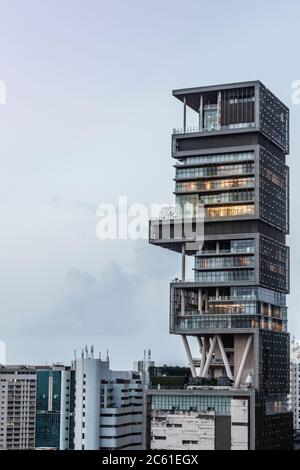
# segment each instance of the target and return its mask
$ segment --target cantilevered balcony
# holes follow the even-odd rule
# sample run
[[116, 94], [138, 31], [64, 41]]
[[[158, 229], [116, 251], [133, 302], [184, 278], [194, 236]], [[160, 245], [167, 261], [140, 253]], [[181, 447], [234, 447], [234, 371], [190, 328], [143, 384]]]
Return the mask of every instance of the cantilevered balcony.
[[225, 315], [193, 314], [195, 315], [177, 316], [171, 318], [170, 327], [170, 333], [175, 334], [181, 334], [198, 335], [212, 330], [214, 331], [231, 329], [232, 331], [237, 330], [258, 329], [277, 331], [281, 332], [286, 330], [286, 324], [282, 320], [272, 319], [258, 315]]
[[151, 244], [160, 246], [171, 250], [180, 253], [184, 252], [188, 255], [194, 255], [199, 252], [203, 244], [204, 232], [203, 216], [201, 217], [186, 217], [182, 218], [174, 216], [175, 217], [169, 217], [158, 219], [153, 219], [149, 221], [149, 241]]

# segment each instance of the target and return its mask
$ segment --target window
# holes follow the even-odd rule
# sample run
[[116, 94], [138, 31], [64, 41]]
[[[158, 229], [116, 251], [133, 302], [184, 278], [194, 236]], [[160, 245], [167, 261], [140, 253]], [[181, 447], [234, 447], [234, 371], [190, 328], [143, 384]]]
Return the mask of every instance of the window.
[[217, 129], [218, 122], [217, 120], [218, 114], [217, 109], [217, 105], [207, 105], [204, 110], [204, 130], [207, 131], [212, 131], [216, 129]]

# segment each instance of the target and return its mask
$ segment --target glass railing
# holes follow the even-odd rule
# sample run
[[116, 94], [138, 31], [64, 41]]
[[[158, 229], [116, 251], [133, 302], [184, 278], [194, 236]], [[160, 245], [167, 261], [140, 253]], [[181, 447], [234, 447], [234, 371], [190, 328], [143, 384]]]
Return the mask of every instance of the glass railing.
[[254, 164], [250, 163], [242, 163], [240, 164], [222, 165], [214, 166], [210, 166], [191, 168], [177, 168], [175, 175], [176, 179], [211, 177], [241, 175], [254, 174]]
[[253, 255], [249, 256], [241, 256], [227, 257], [221, 258], [223, 257], [201, 258], [196, 258], [195, 269], [203, 270], [212, 269], [220, 269], [241, 268], [254, 267], [254, 256]]
[[225, 126], [217, 126], [210, 128], [201, 128], [198, 126], [187, 126], [184, 128], [173, 128], [173, 134], [178, 134], [197, 133], [210, 132], [226, 130], [232, 130], [239, 129], [252, 128], [256, 127], [254, 122], [249, 122], [247, 123], [238, 123]]
[[255, 281], [255, 274], [253, 269], [249, 269], [240, 269], [229, 271], [195, 271], [195, 282], [208, 283], [222, 282], [241, 281]]
[[254, 191], [252, 190], [248, 190], [248, 191], [221, 193], [217, 195], [201, 195], [200, 198], [200, 202], [204, 204], [218, 204], [234, 202], [238, 202], [253, 201], [254, 199]]
[[220, 181], [216, 180], [212, 180], [204, 182], [198, 181], [189, 182], [185, 182], [181, 183], [177, 182], [175, 188], [175, 192], [179, 193], [192, 192], [207, 192], [219, 190], [230, 190], [235, 189], [254, 188], [254, 178], [244, 178], [242, 179], [222, 180]]
[[230, 206], [223, 206], [206, 208], [205, 211], [205, 217], [210, 218], [234, 217], [246, 216], [255, 214], [255, 209], [254, 205], [246, 204], [248, 205]]
[[241, 329], [256, 328], [278, 331], [286, 331], [286, 325], [282, 322], [270, 321], [267, 317], [263, 317], [256, 315], [243, 316], [227, 315], [199, 315], [199, 317], [187, 318], [173, 318], [173, 322], [171, 328], [172, 332], [180, 332], [185, 330], [210, 329], [235, 329], [233, 328]]
[[208, 301], [238, 301], [253, 300], [257, 300], [257, 297], [255, 293], [247, 295], [241, 296], [225, 296], [213, 297], [209, 297]]
[[252, 254], [256, 251], [255, 250], [254, 246], [251, 247], [249, 246], [241, 248], [222, 249], [216, 250], [217, 249], [211, 250], [202, 250], [200, 254], [198, 254], [198, 256], [207, 255], [214, 255], [233, 254]]

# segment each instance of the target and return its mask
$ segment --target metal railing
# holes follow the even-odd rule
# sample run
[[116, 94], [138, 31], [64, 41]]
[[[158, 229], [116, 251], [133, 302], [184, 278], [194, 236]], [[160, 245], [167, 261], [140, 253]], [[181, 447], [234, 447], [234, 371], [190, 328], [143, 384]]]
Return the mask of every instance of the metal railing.
[[173, 128], [173, 134], [177, 134], [196, 133], [211, 132], [223, 130], [230, 130], [239, 129], [252, 128], [256, 127], [254, 122], [249, 122], [251, 123], [241, 123], [233, 124], [225, 126], [219, 126], [211, 129], [205, 128], [201, 128], [198, 126], [186, 126], [186, 128]]

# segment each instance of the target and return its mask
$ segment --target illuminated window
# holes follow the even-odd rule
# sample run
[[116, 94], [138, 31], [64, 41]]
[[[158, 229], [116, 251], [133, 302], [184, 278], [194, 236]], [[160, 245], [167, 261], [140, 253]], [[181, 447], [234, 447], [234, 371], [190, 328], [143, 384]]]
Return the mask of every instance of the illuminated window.
[[223, 217], [234, 217], [246, 215], [250, 215], [254, 214], [254, 205], [240, 205], [238, 206], [225, 206], [206, 208], [206, 216], [210, 218]]

